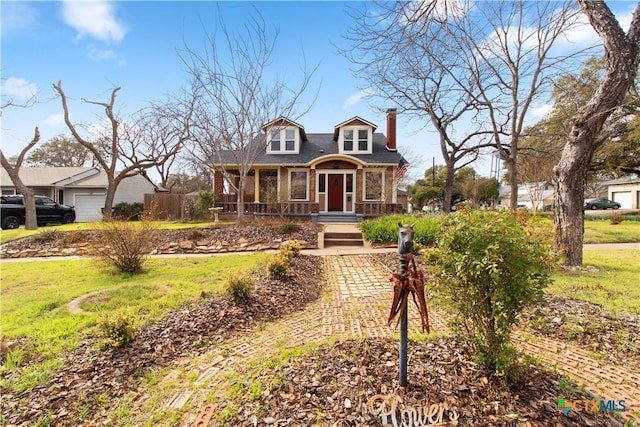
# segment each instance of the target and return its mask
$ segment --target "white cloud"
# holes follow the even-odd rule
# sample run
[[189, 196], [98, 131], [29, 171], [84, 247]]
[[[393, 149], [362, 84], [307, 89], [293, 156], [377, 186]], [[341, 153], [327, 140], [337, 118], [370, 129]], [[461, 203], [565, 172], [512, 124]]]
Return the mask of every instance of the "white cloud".
[[109, 43], [117, 43], [121, 42], [127, 31], [124, 25], [116, 19], [114, 9], [111, 3], [102, 0], [88, 1], [64, 0], [62, 8], [63, 21], [78, 31], [78, 39], [88, 36]]
[[61, 113], [57, 113], [59, 114], [54, 114], [49, 116], [44, 120], [44, 124], [51, 126], [56, 126], [62, 124], [64, 124], [64, 115]]
[[346, 99], [344, 103], [343, 108], [347, 109], [357, 104], [358, 103], [362, 100], [374, 94], [374, 93], [371, 89], [367, 88], [367, 89], [362, 90], [353, 95]]
[[3, 99], [8, 98], [19, 101], [27, 101], [34, 98], [38, 90], [37, 84], [28, 82], [28, 81], [22, 78], [12, 77], [8, 77], [2, 84], [2, 95]]

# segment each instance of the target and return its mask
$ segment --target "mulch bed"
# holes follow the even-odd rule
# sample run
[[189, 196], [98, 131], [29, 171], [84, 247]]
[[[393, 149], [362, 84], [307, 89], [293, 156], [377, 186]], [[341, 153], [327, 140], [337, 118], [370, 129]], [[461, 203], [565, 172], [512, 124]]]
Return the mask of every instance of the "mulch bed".
[[[602, 363], [620, 366], [625, 366], [634, 371], [640, 371], [640, 317], [631, 315], [621, 316], [615, 316], [605, 310], [599, 305], [563, 296], [546, 293], [544, 297], [544, 303], [540, 305], [525, 311], [521, 316], [519, 327], [535, 335], [545, 336], [565, 342], [569, 342], [600, 356]], [[398, 268], [398, 256], [394, 253], [372, 254], [378, 260], [393, 271]], [[424, 269], [421, 257], [416, 257], [417, 263]]]
[[[607, 413], [571, 411], [566, 415], [556, 409], [559, 396], [569, 400], [592, 399], [589, 395], [542, 367], [532, 366], [517, 384], [506, 386], [497, 378], [488, 377], [477, 369], [455, 338], [441, 338], [435, 341], [410, 344], [409, 387], [402, 388], [397, 385], [397, 342], [387, 339], [372, 339], [325, 344], [310, 355], [302, 356], [272, 370], [255, 374], [268, 391], [249, 399], [242, 396], [222, 402], [220, 410], [227, 406], [238, 410], [236, 417], [226, 421], [224, 425], [309, 425], [332, 426], [381, 425], [380, 409], [390, 412], [394, 401], [397, 415], [404, 409], [434, 408], [441, 411], [444, 422], [458, 416], [458, 425], [491, 426], [615, 426], [624, 424]], [[254, 279], [256, 286], [248, 304], [238, 305], [226, 298], [203, 295], [199, 300], [169, 314], [164, 320], [140, 328], [131, 344], [125, 348], [96, 350], [95, 340], [88, 339], [66, 358], [64, 369], [32, 390], [17, 394], [8, 389], [0, 389], [1, 425], [32, 425], [47, 417], [53, 425], [90, 425], [104, 423], [119, 398], [138, 388], [140, 377], [146, 372], [170, 366], [176, 360], [206, 352], [209, 345], [218, 345], [235, 335], [245, 333], [259, 322], [272, 321], [292, 312], [303, 309], [321, 294], [322, 260], [316, 257], [300, 256], [293, 259], [290, 277], [283, 280], [271, 280], [263, 273], [256, 273]], [[558, 337], [558, 327], [587, 322], [606, 324], [607, 333], [566, 335], [561, 338], [593, 347], [596, 351], [612, 351], [614, 360], [638, 364], [637, 344], [640, 330], [636, 319], [615, 319], [592, 305], [562, 297], [548, 296], [546, 305], [522, 316], [534, 333]], [[397, 254], [375, 255], [393, 271], [397, 266]], [[631, 337], [629, 346], [617, 345], [622, 335]], [[15, 373], [1, 372], [2, 381], [9, 382]], [[248, 230], [242, 234], [248, 239], [258, 238]], [[187, 236], [165, 236], [167, 240], [178, 240]]]
[[[506, 386], [497, 378], [486, 377], [469, 359], [461, 344], [453, 338], [441, 338], [435, 341], [409, 344], [408, 387], [398, 387], [398, 342], [390, 339], [372, 339], [338, 342], [334, 345], [323, 345], [311, 355], [300, 357], [289, 363], [243, 380], [248, 384], [259, 380], [266, 391], [258, 398], [253, 394], [248, 398], [222, 402], [219, 411], [232, 406], [239, 414], [223, 424], [232, 426], [277, 425], [314, 426], [362, 426], [403, 425], [424, 426], [439, 422], [452, 423], [439, 425], [481, 426], [623, 426], [621, 422], [608, 413], [597, 413], [582, 411], [571, 411], [566, 415], [556, 408], [559, 396], [569, 400], [589, 400], [593, 397], [573, 386], [569, 387], [557, 375], [549, 372], [542, 367], [532, 366], [517, 384]], [[408, 425], [410, 415], [415, 422]], [[386, 423], [381, 422], [386, 413]], [[415, 423], [419, 416], [422, 423]], [[392, 415], [398, 421], [394, 425]]]

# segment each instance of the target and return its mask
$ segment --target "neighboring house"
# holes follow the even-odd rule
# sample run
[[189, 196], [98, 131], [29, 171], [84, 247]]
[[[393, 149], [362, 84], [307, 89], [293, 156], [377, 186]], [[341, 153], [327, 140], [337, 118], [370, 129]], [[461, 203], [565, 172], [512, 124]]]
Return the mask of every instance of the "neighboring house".
[[[525, 208], [536, 211], [549, 210], [554, 202], [554, 195], [555, 191], [552, 183], [538, 182], [540, 183], [526, 183], [518, 186], [518, 200], [517, 204], [519, 208]], [[498, 206], [503, 208], [508, 209], [510, 205], [510, 196], [511, 194], [510, 187], [501, 185], [499, 197]]]
[[[260, 152], [250, 170], [244, 194], [245, 212], [256, 215], [270, 215], [301, 216], [320, 221], [338, 217], [344, 220], [361, 220], [367, 217], [402, 212], [404, 207], [398, 196], [398, 177], [404, 173], [409, 163], [397, 152], [396, 139], [396, 109], [389, 109], [387, 113], [387, 137], [376, 131], [377, 126], [357, 116], [337, 125], [331, 133], [306, 133], [303, 126], [283, 117], [276, 119], [262, 127], [263, 132], [250, 143], [259, 145]], [[221, 152], [221, 163], [213, 164], [214, 174], [214, 192], [220, 195], [218, 205], [223, 207], [223, 212], [237, 212], [237, 196], [231, 193], [225, 179], [239, 180], [238, 166], [232, 152]], [[220, 172], [225, 169], [228, 179]]]
[[621, 204], [621, 208], [626, 209], [640, 209], [640, 178], [637, 176], [629, 176], [610, 181], [604, 183], [608, 189], [608, 198]]
[[[106, 173], [99, 168], [81, 167], [22, 167], [19, 173], [21, 179], [25, 185], [33, 190], [34, 194], [47, 196], [62, 204], [76, 207], [76, 222], [88, 222], [101, 220], [108, 184]], [[145, 177], [140, 174], [123, 180], [116, 191], [114, 205], [122, 202], [131, 203], [144, 203], [144, 193], [154, 193], [159, 189]], [[0, 168], [0, 186], [1, 194], [16, 194], [16, 188], [4, 168]]]

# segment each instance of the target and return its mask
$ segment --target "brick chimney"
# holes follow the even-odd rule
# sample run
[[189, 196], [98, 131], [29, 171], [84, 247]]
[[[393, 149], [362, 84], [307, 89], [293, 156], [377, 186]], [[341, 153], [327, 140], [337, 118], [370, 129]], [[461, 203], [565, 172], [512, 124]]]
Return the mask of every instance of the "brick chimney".
[[387, 125], [386, 148], [390, 151], [397, 151], [396, 140], [396, 108], [391, 108], [387, 110]]

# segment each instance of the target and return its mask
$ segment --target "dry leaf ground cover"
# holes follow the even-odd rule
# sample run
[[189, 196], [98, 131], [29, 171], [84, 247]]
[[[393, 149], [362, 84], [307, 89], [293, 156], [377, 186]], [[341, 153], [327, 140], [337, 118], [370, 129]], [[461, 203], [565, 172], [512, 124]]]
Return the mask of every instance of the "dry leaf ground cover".
[[[508, 386], [478, 371], [455, 339], [443, 336], [433, 339], [419, 335], [420, 339], [410, 343], [410, 387], [405, 390], [397, 387], [397, 340], [388, 337], [394, 333], [384, 326], [387, 309], [384, 294], [375, 298], [369, 293], [357, 298], [364, 307], [357, 309], [344, 301], [343, 328], [324, 323], [323, 311], [331, 307], [336, 291], [342, 296], [349, 285], [339, 281], [339, 273], [319, 257], [302, 256], [294, 259], [290, 275], [284, 281], [272, 281], [266, 275], [256, 276], [258, 285], [248, 305], [236, 305], [226, 298], [206, 295], [159, 321], [139, 329], [131, 345], [123, 349], [97, 349], [89, 340], [65, 358], [65, 367], [56, 376], [27, 392], [17, 394], [2, 389], [2, 422], [7, 425], [191, 425], [207, 404], [215, 405], [209, 425], [380, 425], [380, 400], [370, 399], [376, 396], [394, 396], [409, 408], [428, 408], [433, 404], [455, 408], [459, 425], [622, 425], [623, 421], [611, 414], [571, 411], [566, 415], [556, 409], [560, 395], [569, 400], [587, 400], [593, 398], [567, 378], [555, 373], [547, 363], [533, 362], [517, 384]], [[610, 315], [568, 298], [550, 298], [548, 306], [531, 315], [536, 326], [526, 329], [534, 335], [557, 337], [557, 328], [539, 327], [557, 324], [557, 313], [576, 313], [577, 318], [588, 317], [589, 321], [609, 320]], [[185, 389], [197, 388], [198, 379], [205, 377], [200, 361], [218, 357], [235, 362], [201, 385], [196, 394], [184, 394]], [[604, 348], [621, 348], [614, 358], [627, 357], [629, 372], [638, 372], [635, 349], [618, 345], [619, 334], [598, 334]], [[617, 319], [623, 325], [619, 329], [630, 336], [632, 344], [639, 331], [634, 319]], [[379, 257], [373, 264], [396, 269], [397, 256]], [[356, 256], [350, 260], [353, 271], [364, 271], [370, 262]], [[583, 336], [575, 335], [560, 338], [584, 345]], [[190, 396], [183, 404], [176, 404], [171, 394]], [[344, 327], [351, 316], [357, 319], [358, 329]], [[257, 338], [275, 330], [265, 345]], [[176, 381], [165, 381], [175, 372], [181, 373]], [[281, 343], [273, 343], [277, 335], [284, 333]], [[283, 330], [279, 324], [284, 321], [291, 328]], [[295, 344], [294, 351], [287, 347], [286, 342]]]

